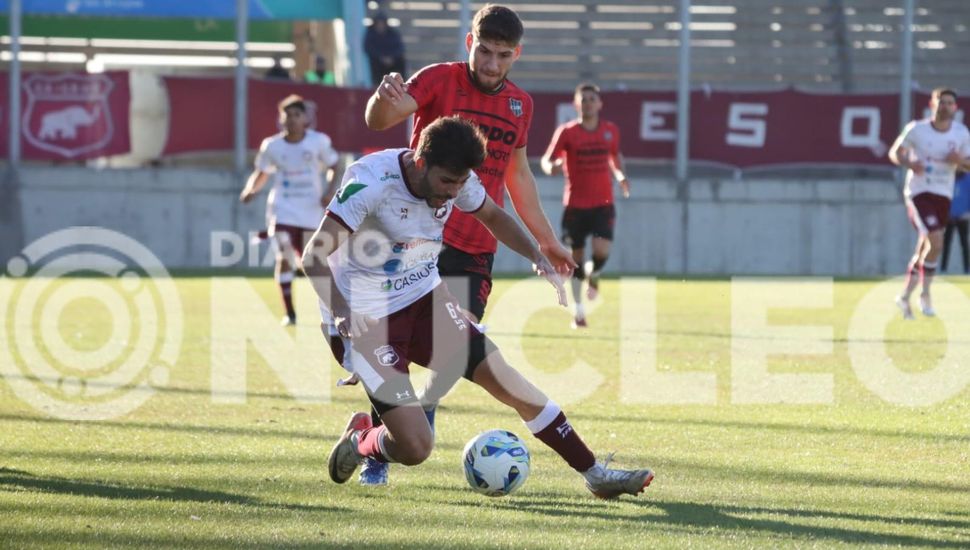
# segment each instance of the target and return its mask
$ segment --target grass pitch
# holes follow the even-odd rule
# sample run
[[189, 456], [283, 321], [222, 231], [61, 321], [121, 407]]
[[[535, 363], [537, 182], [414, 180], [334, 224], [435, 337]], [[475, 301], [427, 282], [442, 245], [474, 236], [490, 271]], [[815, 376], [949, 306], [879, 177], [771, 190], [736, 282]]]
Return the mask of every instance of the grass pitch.
[[[57, 381], [30, 362], [72, 362], [50, 346], [65, 346], [95, 362], [99, 348], [130, 355], [146, 325], [133, 327], [128, 338], [120, 338], [112, 311], [97, 299], [80, 297], [45, 310], [42, 301], [78, 279], [52, 281], [36, 294], [36, 307], [17, 309], [26, 297], [24, 280], [2, 280], [5, 362], [0, 388], [0, 547], [100, 548], [121, 546], [203, 548], [281, 547], [418, 548], [886, 547], [965, 548], [970, 544], [970, 332], [961, 330], [970, 318], [970, 282], [958, 279], [937, 304], [940, 317], [904, 323], [888, 301], [867, 318], [864, 305], [880, 281], [838, 281], [817, 295], [783, 279], [777, 296], [722, 280], [656, 281], [652, 308], [631, 308], [617, 280], [606, 281], [587, 330], [571, 331], [568, 311], [553, 306], [553, 294], [543, 283], [522, 287], [513, 280], [498, 281], [487, 318], [490, 334], [510, 359], [563, 404], [574, 425], [598, 455], [615, 450], [619, 467], [650, 466], [658, 477], [642, 496], [605, 502], [590, 497], [578, 475], [528, 433], [517, 417], [467, 382], [454, 389], [438, 414], [438, 442], [432, 458], [416, 468], [393, 467], [386, 489], [334, 484], [327, 477], [325, 458], [351, 412], [367, 406], [361, 388], [332, 388], [341, 371], [332, 363], [316, 331], [311, 290], [304, 282], [295, 288], [301, 316], [298, 329], [274, 333], [279, 307], [271, 279], [175, 278], [181, 305], [182, 342], [175, 367], [154, 378], [155, 394], [133, 411], [100, 422], [60, 418], [50, 403], [108, 402], [119, 393], [86, 398], [85, 390], [124, 359], [99, 367], [61, 364]], [[466, 488], [459, 453], [474, 433], [501, 427], [523, 435], [532, 453], [532, 474], [522, 489], [510, 498], [488, 499]], [[773, 392], [778, 398], [797, 388], [818, 392], [813, 403], [770, 403], [758, 381], [737, 393], [761, 353], [771, 374], [816, 375], [821, 378], [791, 379]], [[293, 393], [323, 390], [287, 383], [287, 375], [303, 367], [325, 372], [328, 397], [314, 402], [297, 401]], [[682, 373], [709, 374], [714, 385], [659, 396], [652, 386], [658, 377]], [[882, 381], [902, 377], [927, 403], [902, 405]], [[796, 300], [763, 313], [753, 303], [768, 295]], [[873, 358], [871, 380], [852, 366], [860, 358]], [[634, 368], [653, 353], [655, 374]], [[22, 392], [48, 396], [47, 410]], [[923, 383], [950, 367], [940, 386]], [[858, 328], [878, 323], [877, 337]], [[36, 354], [25, 348], [24, 337], [35, 340]], [[235, 380], [231, 392], [213, 380]], [[633, 367], [636, 376], [624, 378], [620, 370]]]

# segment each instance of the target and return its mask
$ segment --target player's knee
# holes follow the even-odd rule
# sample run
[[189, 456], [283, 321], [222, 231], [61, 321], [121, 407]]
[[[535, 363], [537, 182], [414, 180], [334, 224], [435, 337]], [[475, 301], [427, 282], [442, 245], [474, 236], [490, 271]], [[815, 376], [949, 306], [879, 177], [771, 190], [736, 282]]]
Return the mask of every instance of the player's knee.
[[584, 265], [584, 263], [580, 261], [577, 266], [573, 271], [572, 277], [576, 279], [581, 280], [585, 279], [586, 275]]
[[427, 433], [414, 434], [405, 441], [399, 442], [395, 451], [395, 458], [402, 464], [408, 466], [412, 466], [420, 464], [429, 458], [433, 449], [433, 437], [430, 430], [426, 430]]
[[600, 272], [606, 263], [608, 258], [608, 254], [604, 254], [602, 255], [596, 255], [592, 258], [593, 268], [593, 272]]

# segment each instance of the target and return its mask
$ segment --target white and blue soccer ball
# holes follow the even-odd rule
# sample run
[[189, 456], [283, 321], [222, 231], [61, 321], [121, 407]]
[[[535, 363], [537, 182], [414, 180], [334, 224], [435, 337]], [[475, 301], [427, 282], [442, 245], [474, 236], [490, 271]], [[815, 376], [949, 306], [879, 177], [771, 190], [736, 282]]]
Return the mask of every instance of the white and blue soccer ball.
[[466, 478], [469, 484], [475, 491], [488, 496], [505, 496], [515, 491], [525, 483], [530, 471], [530, 456], [528, 450], [519, 437], [508, 431], [495, 429], [481, 433], [470, 440], [466, 445], [463, 452], [463, 461]]

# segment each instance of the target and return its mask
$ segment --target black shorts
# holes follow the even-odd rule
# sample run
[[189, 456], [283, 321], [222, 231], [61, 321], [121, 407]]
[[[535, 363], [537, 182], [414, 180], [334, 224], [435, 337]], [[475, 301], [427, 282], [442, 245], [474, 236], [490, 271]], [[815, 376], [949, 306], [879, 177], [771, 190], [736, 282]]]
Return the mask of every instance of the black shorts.
[[[461, 307], [476, 317], [478, 323], [482, 319], [492, 287], [492, 279], [491, 274], [494, 261], [494, 254], [488, 253], [472, 255], [444, 244], [438, 259], [438, 268], [440, 276], [448, 282], [450, 290], [457, 298]], [[467, 293], [461, 290], [467, 283]], [[454, 280], [458, 278], [463, 280]]]
[[615, 221], [615, 208], [613, 204], [591, 208], [576, 208], [567, 206], [564, 210], [562, 220], [562, 241], [568, 247], [575, 249], [584, 248], [586, 240], [590, 236], [601, 238], [611, 241], [613, 240], [613, 229]]

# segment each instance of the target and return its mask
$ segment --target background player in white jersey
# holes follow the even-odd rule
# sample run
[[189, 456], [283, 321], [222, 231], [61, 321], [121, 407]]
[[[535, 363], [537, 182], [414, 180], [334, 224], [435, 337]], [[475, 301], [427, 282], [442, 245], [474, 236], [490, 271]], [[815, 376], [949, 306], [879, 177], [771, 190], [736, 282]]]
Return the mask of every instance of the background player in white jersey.
[[958, 169], [970, 171], [970, 133], [965, 125], [954, 120], [958, 109], [956, 92], [947, 88], [938, 88], [932, 91], [930, 102], [931, 118], [910, 122], [896, 140], [889, 152], [889, 158], [894, 164], [907, 168], [904, 193], [909, 218], [919, 234], [914, 254], [908, 266], [906, 282], [903, 291], [895, 300], [905, 319], [913, 319], [909, 300], [912, 293], [921, 283], [920, 305], [922, 313], [927, 316], [935, 315], [930, 296], [930, 288], [942, 249], [944, 230], [947, 224], [954, 185], [955, 174]]
[[375, 428], [368, 413], [355, 413], [329, 458], [329, 474], [336, 483], [346, 483], [363, 459], [416, 465], [427, 459], [435, 443], [432, 430], [408, 377], [408, 367], [412, 362], [432, 369], [454, 384], [462, 375], [517, 412], [532, 433], [585, 478], [588, 489], [601, 499], [640, 493], [654, 479], [651, 470], [615, 470], [599, 462], [554, 402], [505, 362], [498, 350], [460, 309], [459, 303], [438, 276], [437, 265], [445, 224], [455, 208], [472, 215], [509, 248], [533, 262], [536, 272], [554, 282], [561, 305], [566, 305], [563, 283], [553, 266], [511, 216], [495, 204], [471, 173], [486, 157], [485, 138], [474, 123], [457, 117], [438, 118], [422, 130], [416, 150], [397, 149], [369, 155], [348, 167], [340, 189], [304, 253], [304, 265], [322, 302], [324, 320], [336, 327], [339, 337], [329, 339], [333, 353], [359, 377], [383, 423]]
[[[275, 277], [279, 286], [286, 313], [282, 321], [283, 325], [293, 325], [297, 322], [292, 300], [292, 283], [300, 257], [298, 252], [303, 250], [305, 238], [315, 230], [323, 216], [325, 206], [332, 194], [337, 180], [334, 169], [340, 157], [327, 134], [310, 129], [304, 100], [299, 95], [290, 95], [279, 103], [279, 115], [283, 131], [263, 140], [255, 160], [255, 168], [240, 195], [242, 203], [249, 203], [272, 177], [273, 183], [267, 202], [267, 227], [276, 252]], [[322, 178], [324, 171], [327, 176], [327, 186], [325, 190]]]

